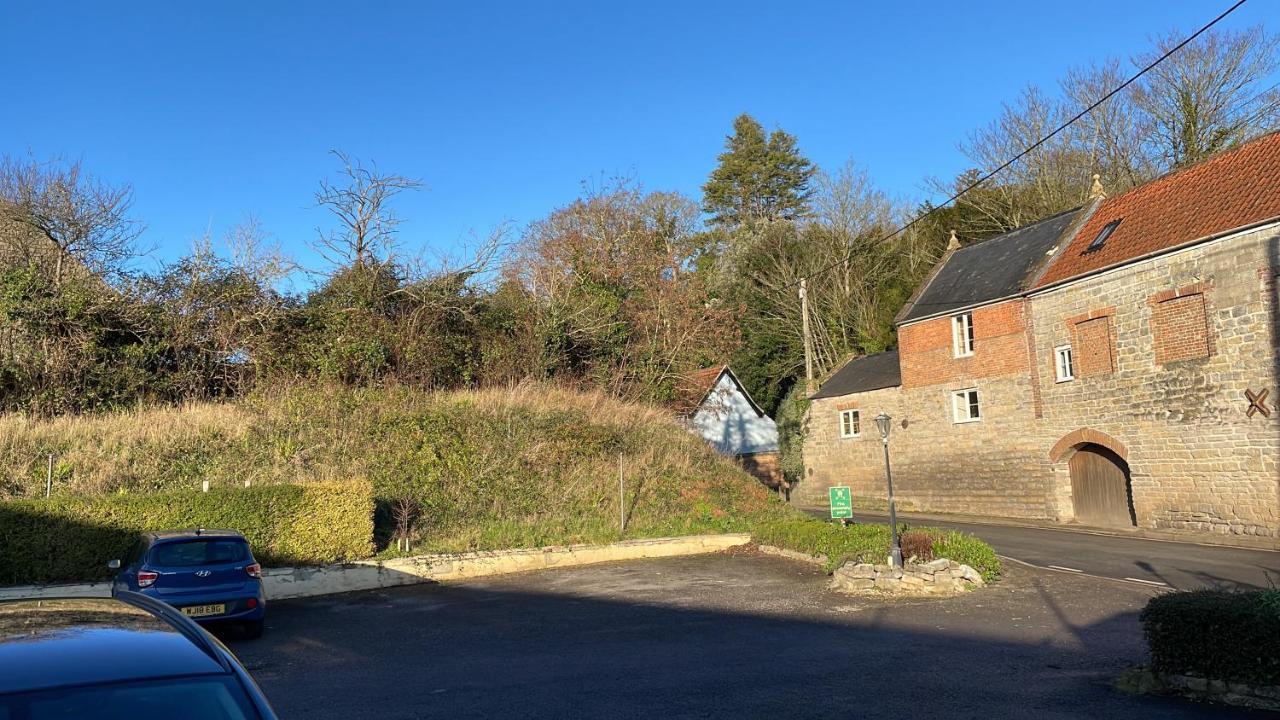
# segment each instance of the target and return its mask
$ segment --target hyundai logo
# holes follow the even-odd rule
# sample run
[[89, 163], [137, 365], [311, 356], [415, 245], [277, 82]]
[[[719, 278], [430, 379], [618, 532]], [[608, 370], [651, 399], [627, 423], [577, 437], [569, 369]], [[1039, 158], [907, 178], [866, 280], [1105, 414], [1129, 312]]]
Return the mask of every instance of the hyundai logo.
[[208, 570], [200, 570], [195, 572], [195, 575], [202, 578], [207, 577], [212, 573]]

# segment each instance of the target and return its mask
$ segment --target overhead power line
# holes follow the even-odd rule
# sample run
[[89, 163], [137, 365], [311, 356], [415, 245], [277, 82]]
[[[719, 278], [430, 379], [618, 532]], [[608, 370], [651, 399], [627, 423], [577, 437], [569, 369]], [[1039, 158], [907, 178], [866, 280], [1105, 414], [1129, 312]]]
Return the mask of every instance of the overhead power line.
[[[934, 213], [939, 211], [1036, 150], [1077, 121], [1129, 86], [1185, 46], [1206, 32], [1240, 7], [1245, 4], [1246, 0], [1239, 0], [1223, 12], [1123, 82], [1015, 156], [957, 192], [942, 203], [919, 215], [890, 233], [880, 238], [877, 242], [885, 242], [901, 234]], [[822, 267], [806, 276], [807, 279], [819, 275], [841, 266], [853, 257], [851, 252], [841, 259]], [[784, 286], [788, 289], [800, 285], [800, 280]]]

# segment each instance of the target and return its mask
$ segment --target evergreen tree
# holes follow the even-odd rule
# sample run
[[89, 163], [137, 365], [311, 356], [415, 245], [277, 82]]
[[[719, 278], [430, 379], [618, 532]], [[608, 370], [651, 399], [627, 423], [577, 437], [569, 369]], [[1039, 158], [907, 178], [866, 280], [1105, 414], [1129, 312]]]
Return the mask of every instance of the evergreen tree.
[[726, 139], [725, 150], [718, 158], [719, 164], [703, 187], [704, 195], [703, 210], [711, 216], [710, 223], [715, 226], [734, 229], [764, 221], [794, 220], [808, 214], [811, 194], [810, 183], [817, 168], [800, 153], [794, 137], [779, 129], [767, 135], [760, 123], [746, 113], [734, 120], [734, 133]]

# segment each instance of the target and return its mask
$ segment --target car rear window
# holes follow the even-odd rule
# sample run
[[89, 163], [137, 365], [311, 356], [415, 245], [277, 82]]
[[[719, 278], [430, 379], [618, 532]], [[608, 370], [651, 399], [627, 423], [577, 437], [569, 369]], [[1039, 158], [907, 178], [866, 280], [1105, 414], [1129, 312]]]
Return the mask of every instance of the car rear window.
[[194, 540], [169, 542], [154, 546], [150, 555], [150, 563], [164, 567], [181, 567], [240, 562], [246, 561], [249, 556], [248, 546], [244, 541], [220, 539]]
[[182, 718], [186, 720], [248, 720], [260, 718], [244, 691], [234, 679], [226, 676], [211, 676], [194, 678], [55, 689], [27, 694], [0, 696], [0, 720], [64, 720], [72, 718], [94, 718], [98, 720], [136, 720], [140, 718]]

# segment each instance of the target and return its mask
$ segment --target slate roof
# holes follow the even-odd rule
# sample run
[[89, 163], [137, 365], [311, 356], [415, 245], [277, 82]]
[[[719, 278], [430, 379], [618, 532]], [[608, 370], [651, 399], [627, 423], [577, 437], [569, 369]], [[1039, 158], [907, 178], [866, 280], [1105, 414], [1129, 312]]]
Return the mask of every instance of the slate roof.
[[[1035, 286], [1041, 287], [1186, 243], [1280, 216], [1280, 132], [1275, 132], [1221, 153], [1196, 165], [1172, 173], [1103, 201], [1070, 243], [1057, 256]], [[1106, 224], [1116, 220], [1121, 221], [1100, 249], [1086, 250]]]
[[901, 380], [898, 351], [895, 350], [859, 357], [849, 361], [828, 379], [810, 399], [817, 399], [835, 397], [885, 388], [900, 386]]
[[1076, 218], [1080, 208], [1075, 208], [979, 243], [956, 250], [935, 274], [899, 322], [907, 322], [1016, 295], [1027, 288], [1032, 275]]

